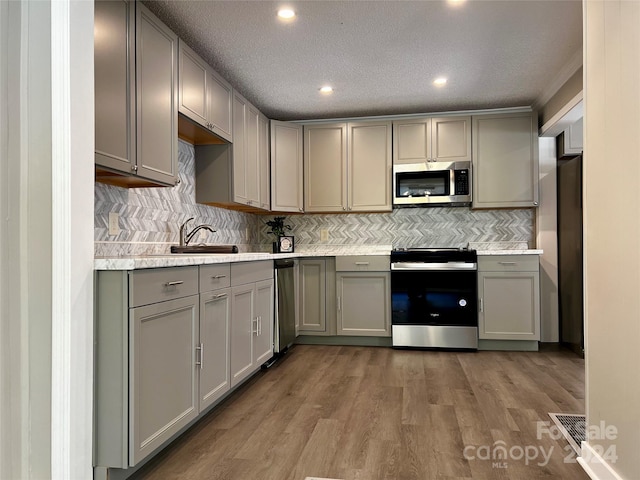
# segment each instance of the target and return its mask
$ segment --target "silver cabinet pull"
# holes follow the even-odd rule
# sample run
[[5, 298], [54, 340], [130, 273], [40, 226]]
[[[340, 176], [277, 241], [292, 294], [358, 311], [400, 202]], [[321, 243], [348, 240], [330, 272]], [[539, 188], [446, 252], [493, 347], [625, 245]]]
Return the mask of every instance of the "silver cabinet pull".
[[498, 263], [502, 265], [517, 265], [517, 262], [511, 261], [499, 261]]
[[262, 334], [262, 316], [258, 316], [258, 335], [261, 336]]
[[173, 281], [165, 283], [166, 288], [167, 287], [180, 285], [184, 283], [184, 281]]
[[479, 302], [480, 312], [483, 313], [483, 299], [481, 298], [479, 298]]
[[222, 298], [227, 297], [228, 294], [226, 293], [221, 293], [223, 294], [218, 294], [213, 297], [214, 299], [218, 299]]
[[217, 279], [226, 278], [226, 275], [216, 275], [211, 277], [213, 279]]
[[368, 266], [369, 264], [369, 262], [355, 262], [354, 261], [355, 265], [360, 266]]
[[204, 346], [201, 342], [200, 344], [196, 346], [196, 355], [197, 359], [195, 363], [197, 365], [195, 366], [199, 366], [202, 371], [203, 367], [203, 358]]
[[254, 333], [256, 335], [258, 335], [258, 325], [259, 317], [255, 317], [254, 322], [255, 320], [255, 331], [251, 332]]

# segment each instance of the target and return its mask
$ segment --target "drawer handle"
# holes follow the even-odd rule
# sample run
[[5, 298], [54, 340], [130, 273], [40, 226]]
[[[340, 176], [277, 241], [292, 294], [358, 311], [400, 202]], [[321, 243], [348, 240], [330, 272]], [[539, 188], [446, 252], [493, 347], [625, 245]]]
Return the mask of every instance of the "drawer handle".
[[499, 261], [498, 263], [502, 265], [517, 265], [517, 262], [509, 261]]
[[365, 266], [369, 265], [369, 262], [355, 262], [354, 261], [355, 265], [360, 266]]
[[173, 282], [168, 282], [164, 285], [167, 287], [180, 285], [184, 283], [184, 281], [171, 281]]
[[213, 279], [217, 279], [226, 278], [226, 275], [216, 275], [211, 277]]
[[213, 297], [215, 299], [224, 298], [222, 297], [227, 297], [227, 294], [225, 293], [221, 293], [223, 294], [218, 294]]

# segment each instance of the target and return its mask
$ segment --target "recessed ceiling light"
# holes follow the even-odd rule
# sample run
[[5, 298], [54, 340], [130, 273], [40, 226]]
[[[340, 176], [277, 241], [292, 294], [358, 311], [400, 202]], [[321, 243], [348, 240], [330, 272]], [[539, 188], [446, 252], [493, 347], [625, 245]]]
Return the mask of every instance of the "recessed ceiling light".
[[279, 18], [287, 20], [294, 18], [296, 14], [294, 10], [289, 8], [283, 8], [279, 10], [278, 10], [277, 14]]
[[440, 78], [436, 78], [433, 82], [434, 85], [439, 86], [443, 86], [447, 83], [447, 79], [444, 77], [438, 77]]
[[465, 0], [447, 0], [447, 2], [450, 6], [454, 7], [458, 7], [462, 5], [467, 1]]
[[333, 93], [333, 88], [330, 86], [324, 86], [319, 89], [321, 93], [327, 95]]

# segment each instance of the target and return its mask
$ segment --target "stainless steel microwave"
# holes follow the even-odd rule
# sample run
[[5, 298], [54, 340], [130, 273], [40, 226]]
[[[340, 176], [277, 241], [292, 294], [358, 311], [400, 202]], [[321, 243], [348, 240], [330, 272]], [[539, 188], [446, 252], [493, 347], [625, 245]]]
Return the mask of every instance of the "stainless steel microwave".
[[436, 206], [440, 205], [459, 206], [469, 205], [472, 199], [471, 182], [471, 162], [424, 162], [409, 164], [397, 164], [393, 166], [393, 207], [412, 206]]

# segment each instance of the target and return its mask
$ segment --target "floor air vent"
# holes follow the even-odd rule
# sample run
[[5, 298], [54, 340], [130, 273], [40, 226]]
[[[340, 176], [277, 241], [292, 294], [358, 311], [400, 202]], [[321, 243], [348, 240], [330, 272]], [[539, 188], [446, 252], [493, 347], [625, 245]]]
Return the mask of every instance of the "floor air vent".
[[585, 424], [585, 415], [549, 413], [549, 415], [553, 421], [573, 448], [577, 455], [581, 455], [581, 444], [585, 439], [585, 433], [586, 429]]

